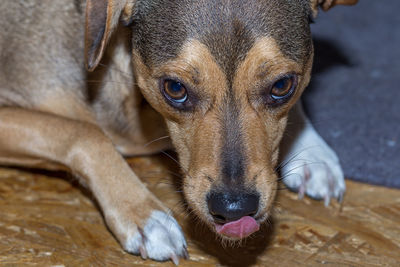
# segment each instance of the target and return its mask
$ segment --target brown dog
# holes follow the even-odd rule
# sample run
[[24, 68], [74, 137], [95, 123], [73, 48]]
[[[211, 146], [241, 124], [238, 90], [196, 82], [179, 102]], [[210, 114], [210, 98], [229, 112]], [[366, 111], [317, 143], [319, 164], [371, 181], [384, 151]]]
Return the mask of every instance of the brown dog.
[[[316, 14], [319, 6], [326, 10], [336, 4], [354, 4], [356, 0], [130, 0], [55, 0], [7, 0], [0, 3], [0, 62], [0, 163], [35, 167], [56, 168], [60, 165], [68, 167], [96, 196], [109, 227], [127, 251], [157, 260], [171, 259], [177, 263], [179, 256], [186, 256], [186, 243], [180, 228], [163, 204], [149, 192], [127, 165], [120, 153], [127, 155], [149, 154], [170, 147], [170, 142], [163, 138], [149, 146], [144, 145], [168, 134], [179, 156], [184, 173], [183, 184], [187, 202], [196, 215], [223, 237], [233, 239], [243, 238], [258, 230], [260, 224], [268, 217], [277, 186], [277, 168], [280, 145], [291, 109], [309, 82], [313, 53], [309, 22]], [[291, 125], [288, 139], [283, 142], [286, 159], [280, 169], [286, 183], [289, 187], [316, 198], [341, 198], [345, 189], [342, 172], [336, 156], [318, 135], [302, 114], [301, 107], [297, 105], [291, 118], [299, 121]], [[92, 72], [100, 63], [101, 58], [104, 63], [92, 73], [87, 74], [84, 65]], [[303, 151], [306, 155], [300, 160], [292, 160]], [[323, 163], [319, 165], [306, 165], [311, 160]], [[304, 151], [304, 144], [313, 148]]]

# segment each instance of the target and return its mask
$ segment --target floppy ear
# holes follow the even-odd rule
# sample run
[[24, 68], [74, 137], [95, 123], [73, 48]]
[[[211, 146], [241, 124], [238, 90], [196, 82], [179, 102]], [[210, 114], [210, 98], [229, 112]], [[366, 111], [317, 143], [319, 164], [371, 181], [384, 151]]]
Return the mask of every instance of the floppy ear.
[[320, 7], [325, 11], [329, 10], [331, 8], [336, 5], [353, 5], [357, 3], [359, 1], [357, 0], [311, 0], [311, 6], [313, 14], [313, 15], [315, 18], [318, 12], [318, 7]]
[[85, 39], [85, 61], [86, 67], [89, 71], [93, 71], [100, 61], [106, 46], [113, 32], [117, 27], [120, 20], [128, 21], [133, 13], [133, 8], [135, 0], [87, 0], [86, 5], [86, 16]]

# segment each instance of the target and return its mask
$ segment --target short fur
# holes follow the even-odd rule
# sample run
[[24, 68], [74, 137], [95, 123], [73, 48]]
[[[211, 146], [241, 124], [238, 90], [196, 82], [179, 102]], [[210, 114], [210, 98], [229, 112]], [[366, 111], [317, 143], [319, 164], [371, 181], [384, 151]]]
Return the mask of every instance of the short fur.
[[[260, 224], [269, 216], [277, 185], [276, 169], [280, 143], [286, 124], [289, 111], [309, 82], [313, 55], [309, 24], [310, 18], [315, 17], [319, 5], [326, 9], [334, 5], [355, 2], [342, 0], [253, 0], [249, 1], [235, 0], [124, 0], [52, 1], [19, 0], [0, 2], [0, 63], [0, 163], [36, 167], [54, 168], [60, 165], [65, 166], [93, 191], [104, 213], [105, 219], [111, 230], [128, 251], [145, 255], [158, 260], [173, 259], [186, 254], [178, 250], [171, 255], [153, 255], [145, 245], [137, 242], [145, 239], [143, 230], [148, 218], [159, 218], [152, 213], [156, 210], [167, 211], [163, 204], [150, 193], [131, 170], [120, 155], [140, 155], [152, 153], [172, 146], [168, 140], [162, 139], [149, 146], [144, 145], [168, 134], [178, 154], [184, 173], [184, 191], [188, 204], [195, 214], [212, 227], [213, 219], [207, 208], [207, 198], [210, 192], [225, 191], [251, 192], [260, 196], [259, 208], [254, 217]], [[269, 105], [267, 89], [280, 77], [289, 73], [297, 75], [297, 88], [292, 97], [282, 105]], [[183, 109], [174, 108], [159, 91], [162, 78], [176, 78], [186, 85], [190, 100]], [[84, 65], [90, 70], [97, 69], [91, 73], [86, 72]]]

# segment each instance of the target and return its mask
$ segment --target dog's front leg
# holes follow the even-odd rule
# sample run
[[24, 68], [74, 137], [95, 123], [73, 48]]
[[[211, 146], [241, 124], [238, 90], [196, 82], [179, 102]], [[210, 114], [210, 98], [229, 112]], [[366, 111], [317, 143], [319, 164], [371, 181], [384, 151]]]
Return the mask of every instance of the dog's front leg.
[[299, 192], [300, 198], [305, 194], [313, 198], [325, 200], [325, 205], [328, 205], [331, 197], [341, 200], [345, 191], [345, 184], [343, 172], [336, 154], [316, 131], [309, 120], [305, 115], [300, 100], [290, 113], [287, 128], [281, 146], [283, 160], [281, 164], [281, 174], [283, 178], [283, 182], [291, 189]]
[[123, 246], [127, 251], [157, 260], [165, 260], [172, 259], [176, 264], [179, 256], [186, 256], [186, 243], [180, 227], [161, 202], [145, 187], [116, 150], [111, 142], [97, 126], [88, 123], [76, 121], [44, 113], [14, 108], [0, 108], [0, 158], [14, 158], [16, 163], [21, 158], [42, 158], [52, 162], [63, 164], [72, 170], [92, 191], [103, 211], [105, 219], [109, 227]]

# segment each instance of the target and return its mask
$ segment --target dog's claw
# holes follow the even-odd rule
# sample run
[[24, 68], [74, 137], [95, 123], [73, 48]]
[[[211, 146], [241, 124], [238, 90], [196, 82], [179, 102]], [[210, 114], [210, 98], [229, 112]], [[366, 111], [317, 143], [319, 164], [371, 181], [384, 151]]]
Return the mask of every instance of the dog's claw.
[[298, 191], [298, 199], [300, 200], [304, 198], [304, 196], [306, 188], [304, 183], [302, 183], [299, 188]]
[[187, 260], [189, 259], [189, 255], [186, 247], [184, 247], [183, 251], [182, 255], [183, 253], [183, 258]]
[[325, 207], [328, 207], [330, 203], [330, 196], [328, 193], [324, 198], [324, 203]]
[[337, 198], [339, 203], [342, 203], [344, 195], [344, 191], [340, 191], [338, 197], [339, 198]]
[[298, 191], [298, 197], [300, 200], [303, 199], [306, 191], [307, 182], [309, 181], [311, 174], [311, 173], [307, 165], [304, 165], [303, 169], [304, 175], [301, 179], [301, 182]]
[[171, 254], [170, 258], [177, 267], [179, 264], [179, 257], [175, 254]]
[[147, 254], [146, 249], [142, 246], [140, 246], [139, 249], [140, 254], [142, 258], [143, 259], [147, 259]]

